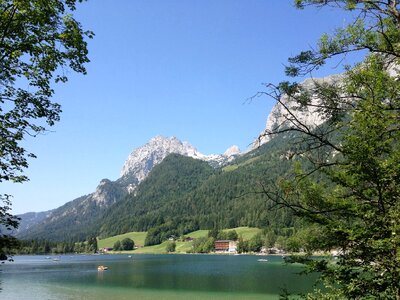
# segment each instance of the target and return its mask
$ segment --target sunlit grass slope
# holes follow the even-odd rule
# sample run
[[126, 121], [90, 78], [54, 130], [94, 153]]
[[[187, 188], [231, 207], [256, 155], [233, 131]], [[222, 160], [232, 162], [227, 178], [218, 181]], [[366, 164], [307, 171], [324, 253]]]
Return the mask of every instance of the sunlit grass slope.
[[[244, 240], [248, 240], [252, 238], [254, 236], [259, 233], [261, 233], [262, 229], [257, 228], [245, 227], [236, 227], [238, 228], [224, 229], [222, 230], [224, 231], [228, 231], [235, 230], [240, 238], [240, 235]], [[188, 232], [185, 236], [193, 238], [207, 237], [208, 235], [208, 230], [199, 230], [189, 233]]]
[[236, 227], [238, 228], [226, 229], [223, 231], [235, 230], [238, 234], [239, 238], [240, 236], [245, 240], [249, 240], [254, 236], [262, 232], [262, 229], [249, 227]]
[[[98, 247], [101, 248], [108, 247], [112, 247], [117, 240], [121, 240], [125, 238], [130, 238], [134, 241], [136, 246], [143, 246], [147, 232], [132, 232], [124, 234], [115, 236], [104, 239], [98, 240]], [[162, 244], [140, 248], [133, 251], [124, 251], [120, 253], [156, 254], [166, 253], [166, 248], [168, 241], [162, 242]], [[262, 230], [258, 228], [242, 227], [236, 227], [238, 228], [226, 229], [222, 230], [225, 231], [235, 230], [238, 234], [238, 236], [243, 238], [245, 240], [249, 240], [254, 236], [262, 231]], [[176, 253], [185, 253], [189, 252], [192, 248], [192, 242], [184, 242], [176, 241]], [[190, 237], [194, 239], [202, 237], [207, 237], [208, 233], [208, 230], [199, 230], [192, 232], [185, 235], [186, 237]]]
[[114, 243], [118, 240], [122, 240], [125, 238], [129, 238], [133, 240], [136, 246], [144, 246], [144, 242], [146, 237], [147, 232], [130, 232], [128, 233], [127, 233], [103, 239], [98, 240], [98, 247], [100, 248], [109, 247], [113, 247]]

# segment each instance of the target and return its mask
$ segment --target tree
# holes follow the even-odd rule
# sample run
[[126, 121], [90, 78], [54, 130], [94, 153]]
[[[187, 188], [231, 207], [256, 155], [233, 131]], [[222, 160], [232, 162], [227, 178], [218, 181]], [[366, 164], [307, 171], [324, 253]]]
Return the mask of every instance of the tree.
[[43, 251], [45, 254], [50, 253], [51, 249], [50, 245], [48, 241], [45, 241], [43, 249]]
[[87, 243], [87, 250], [88, 252], [97, 253], [98, 249], [97, 237], [96, 239], [96, 237], [93, 237], [89, 238], [89, 239]]
[[167, 243], [166, 248], [166, 252], [175, 252], [176, 248], [176, 243], [173, 241], [171, 241]]
[[268, 248], [270, 248], [274, 247], [277, 240], [277, 236], [273, 230], [269, 230], [265, 233], [264, 242], [264, 246]]
[[248, 241], [248, 250], [252, 252], [260, 252], [261, 249], [263, 245], [263, 240], [262, 242], [261, 234], [258, 234], [254, 236]]
[[237, 245], [237, 249], [238, 253], [245, 253], [249, 252], [249, 245], [248, 241], [244, 241], [242, 237], [239, 237], [239, 240]]
[[214, 250], [215, 239], [212, 237], [202, 237], [194, 239], [193, 244], [193, 252], [196, 253], [208, 253]]
[[133, 250], [134, 248], [134, 241], [132, 239], [128, 238], [124, 238], [121, 242], [121, 250]]
[[208, 232], [208, 237], [211, 237], [215, 239], [218, 239], [220, 234], [220, 231], [217, 226], [215, 226], [210, 230]]
[[112, 250], [117, 251], [121, 250], [121, 242], [122, 241], [118, 240], [114, 243], [113, 248], [114, 249]]
[[[346, 73], [332, 81], [315, 81], [312, 87], [294, 83], [284, 82], [276, 86], [268, 85], [272, 89], [265, 93], [275, 98], [286, 111], [286, 120], [265, 135], [290, 134], [297, 142], [295, 149], [301, 156], [295, 164], [295, 171], [292, 178], [281, 179], [277, 184], [280, 189], [270, 189], [263, 185], [263, 193], [274, 202], [274, 207], [287, 207], [310, 225], [318, 225], [318, 243], [310, 242], [307, 247], [328, 250], [333, 248], [340, 249], [340, 255], [336, 264], [326, 259], [316, 261], [307, 256], [291, 259], [305, 264], [310, 272], [318, 271], [325, 289], [307, 295], [307, 299], [400, 299], [400, 185], [400, 85], [398, 68], [400, 55], [400, 11], [398, 1], [328, 0], [296, 0], [296, 4], [300, 9], [310, 5], [323, 6], [331, 5], [357, 13], [354, 21], [344, 28], [339, 28], [333, 36], [323, 35], [316, 49], [302, 52], [290, 60], [286, 71], [289, 76], [309, 75], [332, 58], [341, 57], [351, 52], [368, 51], [367, 55], [361, 63], [345, 67]], [[321, 126], [310, 126], [297, 117], [302, 109], [311, 109], [325, 120]], [[286, 94], [286, 100], [282, 102], [281, 94]]]
[[236, 240], [238, 239], [238, 235], [236, 231], [237, 230], [232, 230], [228, 231], [226, 235], [226, 239], [231, 240]]
[[10, 195], [0, 195], [0, 207], [0, 261], [7, 260], [9, 258], [10, 250], [16, 246], [17, 246], [17, 242], [15, 238], [14, 238], [9, 234], [13, 228], [17, 228], [19, 218], [9, 213], [10, 207], [11, 206]]
[[[61, 105], [51, 101], [55, 91], [51, 87], [53, 83], [68, 81], [65, 69], [69, 68], [76, 72], [86, 74], [85, 63], [89, 62], [86, 38], [93, 38], [93, 33], [82, 29], [81, 24], [74, 19], [71, 14], [75, 9], [75, 3], [83, 0], [51, 0], [47, 1], [35, 0], [1, 0], [0, 5], [0, 138], [0, 182], [8, 181], [19, 183], [29, 180], [26, 176], [22, 174], [23, 170], [28, 167], [28, 159], [36, 156], [27, 151], [21, 143], [28, 136], [36, 136], [46, 131], [46, 125], [51, 126], [60, 119]], [[0, 207], [2, 212], [0, 216], [1, 224], [16, 228], [18, 219], [8, 214], [10, 203], [10, 195], [2, 194], [0, 198], [5, 204]], [[0, 239], [4, 239], [6, 234], [0, 232]]]

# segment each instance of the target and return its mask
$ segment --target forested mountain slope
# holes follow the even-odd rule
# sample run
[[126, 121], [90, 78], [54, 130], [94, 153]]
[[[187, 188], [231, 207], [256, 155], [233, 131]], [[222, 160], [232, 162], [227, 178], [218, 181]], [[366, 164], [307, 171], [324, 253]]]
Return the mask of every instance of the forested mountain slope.
[[[25, 239], [76, 240], [84, 240], [89, 235], [95, 234], [99, 225], [98, 221], [104, 213], [108, 211], [113, 204], [121, 200], [129, 193], [136, 194], [135, 190], [142, 181], [146, 178], [153, 168], [164, 160], [170, 153], [176, 153], [195, 158], [200, 161], [205, 161], [212, 165], [217, 166], [233, 159], [239, 154], [238, 148], [232, 147], [228, 151], [221, 155], [203, 155], [187, 142], [183, 142], [174, 137], [170, 137], [156, 136], [144, 145], [133, 150], [124, 164], [121, 173], [121, 177], [115, 181], [104, 179], [100, 182], [95, 192], [80, 197], [63, 205], [47, 214], [42, 218], [37, 218], [29, 222], [29, 226], [23, 226], [16, 234], [18, 238]], [[25, 219], [30, 215], [21, 215], [21, 224], [25, 224]]]
[[[177, 201], [189, 194], [193, 191], [216, 172], [207, 162], [176, 154], [171, 154], [155, 167], [149, 175], [139, 186], [136, 192], [127, 196], [125, 199], [117, 203], [106, 212], [99, 221], [101, 236], [108, 236], [133, 231], [145, 231], [157, 225], [163, 224], [171, 216], [163, 214], [163, 211], [175, 211]], [[177, 211], [176, 216], [179, 215]]]
[[[292, 150], [289, 141], [293, 136], [281, 135], [258, 148], [238, 158], [224, 167], [212, 168], [208, 162], [177, 154], [171, 154], [153, 168], [149, 174], [139, 185], [135, 191], [129, 194], [123, 194], [123, 185], [118, 186], [119, 181], [113, 182], [104, 179], [101, 190], [122, 198], [102, 208], [87, 206], [98, 202], [84, 200], [92, 195], [84, 196], [64, 205], [57, 214], [62, 216], [53, 220], [50, 218], [30, 230], [24, 238], [59, 240], [84, 240], [91, 236], [107, 237], [132, 231], [148, 231], [155, 228], [178, 235], [199, 229], [226, 228], [245, 226], [264, 228], [268, 227], [280, 231], [293, 226], [294, 221], [289, 211], [270, 209], [272, 205], [261, 192], [262, 188], [274, 183], [280, 177], [292, 170], [293, 161]], [[77, 218], [71, 218], [71, 214], [62, 215], [62, 211], [76, 210]], [[92, 215], [83, 213], [93, 211]]]
[[123, 186], [104, 178], [101, 182], [94, 193], [80, 197], [63, 205], [52, 212], [49, 216], [30, 228], [21, 232], [16, 236], [22, 239], [45, 239], [57, 241], [70, 240], [74, 241], [86, 239], [88, 235], [96, 231], [96, 224], [92, 223], [96, 219], [114, 203], [123, 197], [126, 193]]
[[105, 237], [132, 231], [146, 231], [154, 227], [163, 226], [165, 230], [178, 234], [182, 234], [199, 229], [210, 229], [216, 226], [223, 228], [231, 228], [241, 226], [285, 228], [293, 226], [293, 220], [289, 211], [269, 209], [271, 205], [260, 191], [262, 190], [261, 184], [269, 184], [285, 174], [291, 169], [292, 163], [288, 157], [290, 150], [286, 145], [287, 136], [281, 136], [240, 158], [230, 165], [214, 170], [205, 163], [194, 159], [178, 155], [170, 155], [150, 173], [149, 177], [139, 186], [136, 194], [128, 195], [124, 200], [117, 203], [102, 216], [99, 236]]

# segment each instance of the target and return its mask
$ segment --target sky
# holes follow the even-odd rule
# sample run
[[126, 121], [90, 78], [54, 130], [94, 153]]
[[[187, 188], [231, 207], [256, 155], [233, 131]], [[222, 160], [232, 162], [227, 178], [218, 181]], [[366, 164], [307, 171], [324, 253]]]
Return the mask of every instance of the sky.
[[[69, 81], [65, 84], [55, 85], [55, 101], [62, 105], [61, 121], [40, 137], [25, 139], [24, 146], [38, 157], [31, 160], [25, 173], [31, 181], [21, 184], [2, 184], [2, 192], [13, 195], [12, 213], [38, 212], [56, 208], [80, 196], [93, 192], [102, 178], [116, 180], [129, 153], [157, 135], [173, 136], [190, 143], [204, 154], [220, 154], [233, 144], [245, 150], [265, 127], [267, 117], [274, 104], [272, 99], [262, 97], [247, 101], [251, 97], [263, 89], [263, 83], [277, 83], [286, 79], [283, 68], [288, 58], [315, 45], [322, 33], [332, 33], [334, 28], [347, 22], [348, 16], [333, 8], [296, 10], [291, 0], [147, 0], [90, 0], [78, 5], [75, 17], [87, 29], [94, 31], [96, 37], [88, 42], [90, 62], [87, 66], [88, 75], [68, 73]], [[323, 76], [339, 72], [333, 66], [314, 75]]]

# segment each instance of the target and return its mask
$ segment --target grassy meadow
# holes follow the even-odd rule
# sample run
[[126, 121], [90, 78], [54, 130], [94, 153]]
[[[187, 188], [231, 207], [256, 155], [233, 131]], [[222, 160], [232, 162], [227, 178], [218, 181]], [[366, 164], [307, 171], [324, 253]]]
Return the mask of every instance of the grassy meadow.
[[[141, 247], [137, 249], [132, 251], [119, 251], [113, 253], [124, 253], [147, 254], [155, 254], [166, 253], [166, 248], [169, 241], [166, 241], [158, 245], [149, 246], [143, 247], [147, 232], [130, 232], [128, 233], [98, 240], [98, 247], [101, 248], [108, 247], [112, 247], [117, 240], [121, 240], [125, 238], [131, 238], [135, 243], [135, 245]], [[254, 236], [262, 231], [262, 230], [258, 228], [242, 227], [236, 227], [238, 228], [225, 229], [222, 231], [227, 231], [234, 230], [239, 234], [237, 235], [245, 240], [249, 240]], [[192, 242], [186, 242], [176, 241], [176, 253], [185, 253], [189, 252], [192, 248]], [[190, 237], [196, 239], [202, 237], [207, 237], [208, 233], [208, 230], [198, 230], [187, 234], [186, 233], [185, 237]]]
[[99, 239], [98, 242], [98, 248], [111, 247], [113, 247], [114, 243], [118, 240], [122, 240], [125, 238], [129, 238], [133, 240], [136, 246], [144, 246], [144, 242], [146, 237], [147, 232], [130, 232], [123, 234], [114, 236], [103, 239]]

